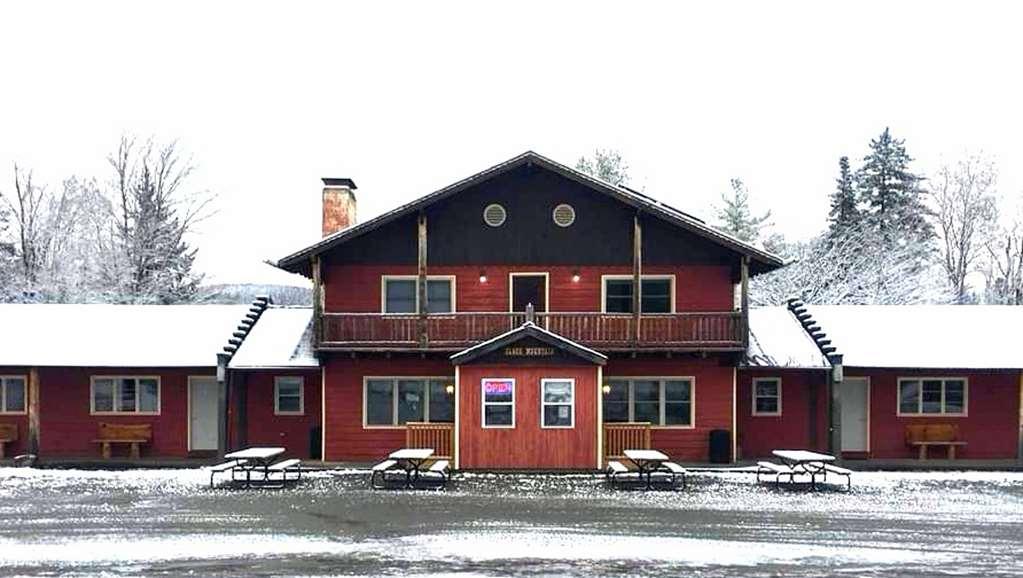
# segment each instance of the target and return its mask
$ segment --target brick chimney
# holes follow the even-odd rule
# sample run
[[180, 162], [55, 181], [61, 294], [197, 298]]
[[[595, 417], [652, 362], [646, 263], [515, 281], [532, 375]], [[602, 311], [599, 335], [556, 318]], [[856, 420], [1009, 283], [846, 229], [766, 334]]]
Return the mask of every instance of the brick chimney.
[[344, 178], [322, 178], [324, 186], [322, 200], [322, 236], [326, 237], [356, 224], [356, 199], [353, 191], [357, 188], [352, 179]]

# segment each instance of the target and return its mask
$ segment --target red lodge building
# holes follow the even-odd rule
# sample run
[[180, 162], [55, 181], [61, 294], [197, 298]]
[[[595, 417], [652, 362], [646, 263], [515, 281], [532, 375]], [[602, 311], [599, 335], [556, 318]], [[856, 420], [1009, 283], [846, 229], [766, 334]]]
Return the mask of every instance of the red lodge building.
[[371, 462], [400, 447], [431, 447], [461, 470], [595, 470], [628, 447], [655, 447], [681, 462], [729, 462], [768, 455], [773, 448], [794, 447], [839, 452], [847, 459], [895, 459], [919, 457], [918, 435], [954, 435], [958, 459], [1019, 459], [1023, 368], [1010, 338], [980, 339], [1012, 324], [1015, 308], [808, 306], [794, 300], [784, 307], [749, 307], [749, 279], [785, 266], [780, 258], [713, 229], [698, 218], [629, 188], [593, 178], [530, 151], [366, 222], [356, 222], [356, 185], [351, 179], [323, 179], [323, 240], [280, 260], [277, 267], [312, 279], [313, 306], [288, 309], [259, 299], [250, 306], [2, 305], [0, 315], [0, 436], [8, 454], [34, 452], [42, 459], [99, 456], [103, 428], [112, 424], [149, 425], [151, 440], [141, 449], [141, 458], [208, 458], [243, 445], [281, 445], [293, 456], [335, 462]]

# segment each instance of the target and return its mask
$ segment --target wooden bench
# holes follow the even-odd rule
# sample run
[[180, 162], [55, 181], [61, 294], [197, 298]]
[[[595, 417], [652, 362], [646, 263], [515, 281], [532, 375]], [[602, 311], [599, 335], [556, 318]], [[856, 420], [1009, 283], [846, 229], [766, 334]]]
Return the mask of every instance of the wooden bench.
[[9, 423], [0, 424], [0, 459], [5, 458], [5, 444], [14, 442], [18, 440], [18, 428], [17, 424]]
[[99, 436], [93, 442], [101, 445], [103, 458], [110, 459], [112, 455], [112, 444], [119, 444], [130, 445], [130, 458], [135, 459], [140, 459], [140, 446], [152, 441], [152, 424], [123, 424], [99, 423]]
[[956, 459], [956, 451], [959, 446], [964, 446], [968, 443], [961, 440], [958, 425], [946, 423], [942, 424], [912, 424], [906, 426], [905, 437], [907, 446], [919, 447], [919, 460], [927, 460], [927, 451], [930, 446], [947, 446], [947, 459], [952, 460]]

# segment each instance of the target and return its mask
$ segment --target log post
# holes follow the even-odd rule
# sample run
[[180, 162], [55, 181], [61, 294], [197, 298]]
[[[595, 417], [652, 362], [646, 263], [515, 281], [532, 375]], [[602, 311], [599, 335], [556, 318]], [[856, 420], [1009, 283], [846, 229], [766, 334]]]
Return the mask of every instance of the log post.
[[843, 358], [842, 354], [832, 354], [827, 357], [832, 366], [828, 379], [829, 389], [829, 422], [828, 451], [841, 462], [841, 416], [842, 412], [841, 389], [841, 384], [844, 379]]
[[314, 350], [318, 348], [323, 338], [324, 289], [323, 289], [320, 256], [312, 257], [311, 264], [311, 268], [313, 280], [312, 296], [313, 316], [314, 329], [313, 338], [313, 342]]
[[38, 456], [40, 447], [40, 381], [38, 368], [33, 367], [29, 369], [28, 384], [28, 437], [27, 444], [28, 454]]
[[218, 398], [217, 424], [218, 428], [217, 455], [218, 459], [223, 460], [224, 455], [227, 454], [229, 429], [229, 403], [228, 364], [232, 355], [225, 352], [217, 353], [217, 368], [216, 375]]
[[741, 257], [740, 273], [741, 293], [741, 341], [744, 348], [748, 347], [749, 339], [749, 266], [750, 260], [748, 256]]
[[426, 348], [428, 344], [427, 307], [427, 220], [424, 212], [420, 212], [418, 216], [418, 258], [417, 281], [417, 304], [418, 322], [419, 344], [421, 348]]
[[633, 341], [638, 346], [641, 336], [640, 330], [642, 297], [642, 228], [638, 211], [634, 217], [633, 230], [633, 301], [632, 305], [633, 311]]

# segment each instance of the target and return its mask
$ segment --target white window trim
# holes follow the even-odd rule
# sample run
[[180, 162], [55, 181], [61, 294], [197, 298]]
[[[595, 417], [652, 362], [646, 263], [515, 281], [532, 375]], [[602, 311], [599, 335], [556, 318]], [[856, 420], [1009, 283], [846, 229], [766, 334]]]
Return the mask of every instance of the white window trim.
[[[29, 403], [28, 378], [26, 375], [0, 375], [0, 415], [26, 415]], [[6, 407], [6, 389], [8, 380], [22, 380], [24, 391], [24, 409], [20, 411], [8, 411]]]
[[[481, 379], [480, 391], [481, 395], [481, 425], [483, 429], [514, 429], [516, 425], [516, 409], [515, 405], [516, 399], [516, 380], [513, 378], [488, 377]], [[492, 381], [510, 381], [512, 385], [512, 398], [510, 402], [486, 402], [486, 384]], [[506, 405], [511, 407], [511, 425], [487, 425], [486, 420], [486, 409], [487, 405], [502, 406]]]
[[[651, 429], [696, 429], [696, 421], [697, 386], [695, 376], [605, 376], [601, 384], [611, 381], [626, 381], [630, 382], [628, 390], [628, 402], [629, 422], [634, 422], [634, 390], [631, 382], [638, 380], [644, 380], [648, 381], [655, 380], [660, 382], [659, 391], [659, 424], [651, 423]], [[665, 381], [682, 381], [687, 379], [690, 383], [690, 423], [686, 425], [664, 425], [665, 411]], [[621, 423], [619, 422], [603, 422], [607, 423]]]
[[[969, 381], [967, 377], [944, 376], [928, 376], [924, 377], [901, 377], [897, 378], [896, 402], [896, 416], [901, 417], [935, 417], [939, 418], [948, 417], [968, 417], [969, 405]], [[906, 381], [917, 381], [921, 384], [918, 400], [918, 409], [922, 409], [923, 399], [923, 381], [942, 381], [942, 397], [941, 401], [942, 411], [938, 413], [923, 413], [922, 411], [905, 413], [901, 410], [901, 393], [902, 383]], [[945, 413], [946, 381], [963, 381], [963, 411], [959, 413]]]
[[[387, 315], [416, 315], [419, 310], [419, 304], [418, 275], [382, 275], [380, 286], [380, 309], [382, 314]], [[405, 313], [391, 312], [387, 312], [386, 289], [387, 282], [391, 280], [406, 281], [414, 281], [416, 286], [415, 295], [415, 304], [414, 311]], [[457, 312], [457, 279], [456, 275], [427, 275], [427, 281], [442, 280], [446, 280], [450, 281], [451, 287], [451, 311], [448, 313], [433, 313], [430, 315], [446, 315]]]
[[[643, 280], [670, 280], [670, 311], [667, 313], [642, 313], [642, 315], [667, 315], [676, 313], [676, 278], [675, 274], [643, 274], [641, 277], [641, 284]], [[634, 275], [607, 274], [609, 275], [601, 275], [601, 284], [600, 309], [601, 313], [608, 314], [606, 307], [607, 290], [607, 281], [616, 280], [626, 280], [633, 281]], [[633, 313], [610, 313], [614, 315], [633, 315]], [[640, 300], [642, 300], [642, 294], [640, 288]]]
[[[397, 382], [401, 380], [422, 380], [426, 382], [424, 397], [424, 421], [428, 423], [451, 423], [449, 422], [429, 422], [429, 381], [433, 380], [454, 382], [454, 376], [406, 376], [402, 375], [396, 376], [389, 376], [364, 376], [362, 388], [362, 423], [363, 429], [390, 429], [405, 430], [406, 426], [402, 424], [397, 424], [398, 407]], [[392, 424], [368, 424], [368, 381], [387, 380], [392, 381]], [[457, 421], [457, 412], [454, 417]]]
[[544, 288], [545, 310], [537, 313], [547, 313], [552, 311], [550, 301], [550, 271], [515, 271], [508, 274], [508, 312], [514, 313], [514, 294], [513, 290], [515, 277], [545, 277]]
[[[274, 376], [274, 414], [282, 416], [305, 416], [304, 397], [304, 376]], [[280, 386], [282, 382], [297, 380], [299, 388], [299, 411], [282, 411], [279, 406], [280, 394]]]
[[[161, 415], [162, 407], [162, 381], [160, 376], [156, 375], [92, 375], [90, 378], [90, 415], [105, 416], [146, 415], [156, 416]], [[116, 411], [96, 411], [95, 406], [95, 388], [97, 380], [113, 380], [114, 384], [114, 405], [117, 405], [119, 398], [117, 391], [118, 387], [117, 382], [123, 379], [133, 379], [137, 381], [147, 379], [156, 381], [157, 387], [156, 411], [150, 412], [137, 410], [132, 412]], [[136, 384], [136, 409], [138, 406], [138, 386]]]
[[[782, 382], [781, 378], [775, 377], [755, 377], [752, 381], [752, 416], [773, 416], [777, 417], [782, 415]], [[777, 411], [773, 412], [762, 412], [757, 410], [757, 386], [758, 382], [775, 382], [777, 389]], [[766, 398], [771, 396], [762, 396]]]
[[[575, 378], [542, 378], [540, 392], [540, 419], [541, 429], [574, 429], [576, 411]], [[569, 382], [571, 399], [570, 403], [558, 402], [547, 402], [545, 399], [545, 385], [550, 382]], [[570, 425], [554, 425], [548, 426], [545, 422], [545, 411], [546, 407], [551, 406], [557, 407], [566, 405], [570, 407]]]

